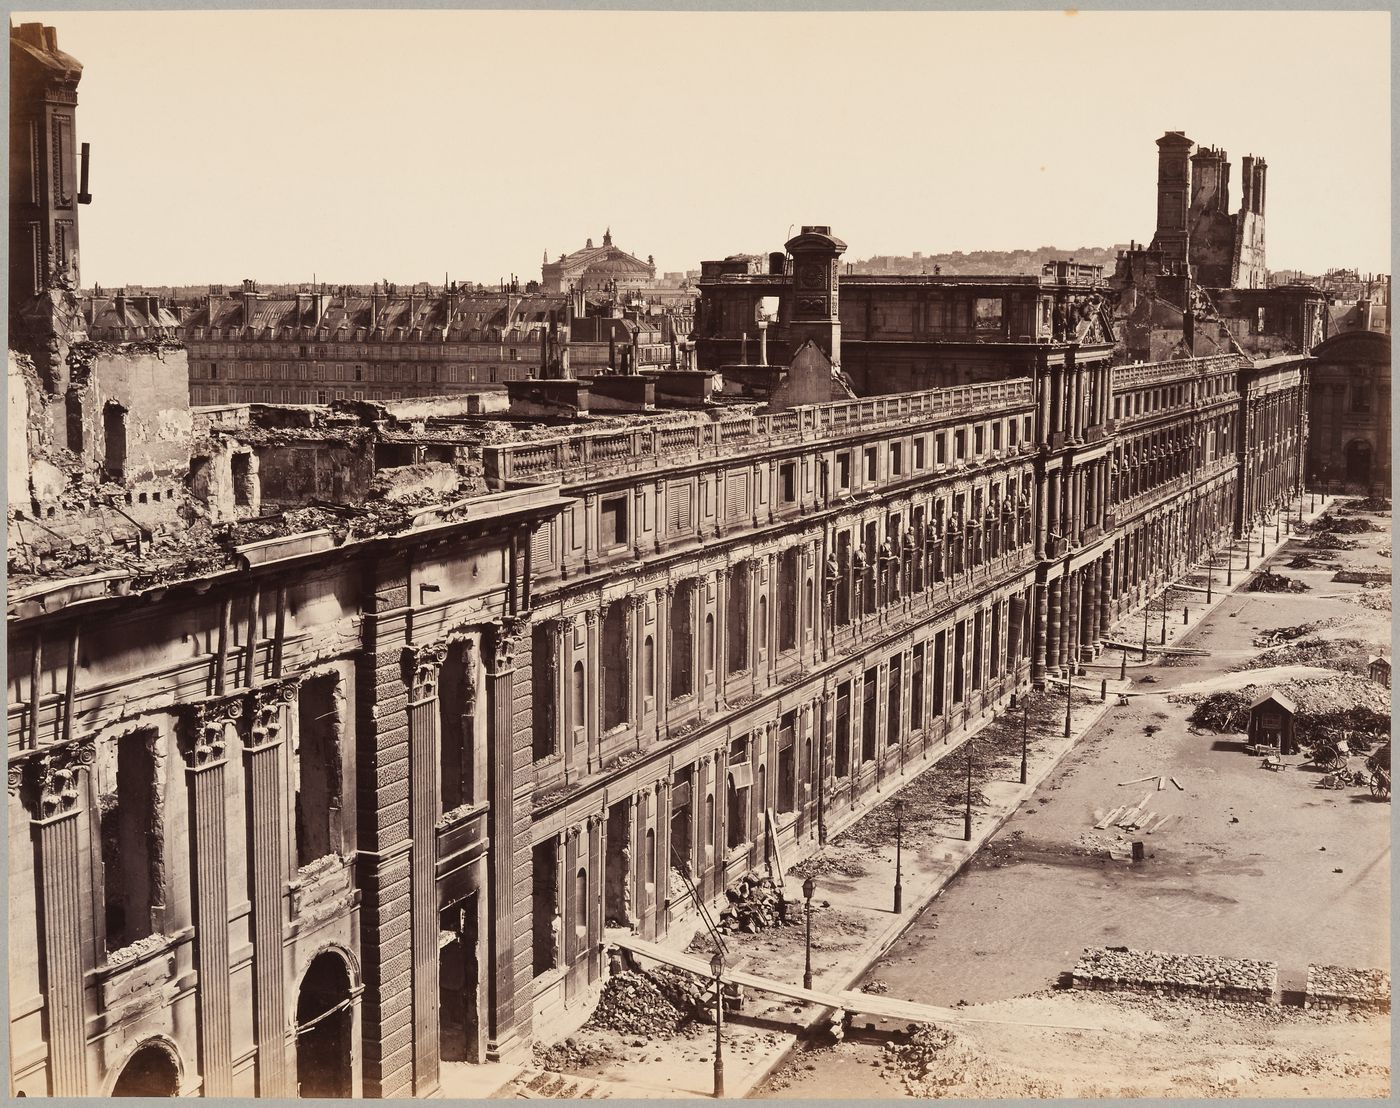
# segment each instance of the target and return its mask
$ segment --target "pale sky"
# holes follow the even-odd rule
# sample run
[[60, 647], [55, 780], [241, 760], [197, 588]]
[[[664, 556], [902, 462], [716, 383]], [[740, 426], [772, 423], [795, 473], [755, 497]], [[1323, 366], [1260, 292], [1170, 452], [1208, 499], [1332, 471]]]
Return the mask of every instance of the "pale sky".
[[553, 259], [612, 228], [615, 244], [670, 271], [697, 268], [701, 259], [780, 248], [793, 224], [830, 224], [853, 259], [878, 254], [1096, 245], [1151, 239], [1155, 218], [1156, 139], [1169, 129], [1229, 151], [1234, 209], [1239, 207], [1239, 158], [1250, 152], [1268, 159], [1267, 259], [1271, 268], [1390, 270], [1390, 26], [1387, 12], [778, 13], [377, 11], [180, 12], [20, 14], [58, 27], [60, 47], [82, 61], [77, 137], [92, 144], [91, 206], [80, 211], [83, 284], [322, 281], [537, 278], [543, 250]]

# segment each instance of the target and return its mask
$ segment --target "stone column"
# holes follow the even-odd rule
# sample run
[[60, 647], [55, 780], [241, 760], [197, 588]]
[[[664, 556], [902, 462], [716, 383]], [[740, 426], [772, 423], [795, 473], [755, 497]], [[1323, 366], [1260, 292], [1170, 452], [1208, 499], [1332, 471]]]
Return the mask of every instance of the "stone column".
[[604, 610], [589, 609], [585, 612], [586, 636], [585, 671], [588, 679], [585, 683], [585, 710], [586, 772], [591, 774], [599, 768], [601, 735], [602, 701], [600, 676], [601, 628]]
[[283, 962], [285, 867], [286, 856], [281, 771], [282, 730], [286, 708], [294, 702], [299, 680], [276, 681], [256, 689], [248, 696], [249, 726], [244, 753], [250, 827], [248, 869], [251, 891], [254, 968], [254, 1032], [258, 1053], [258, 1097], [284, 1097], [289, 1095], [286, 1048], [285, 980]]
[[1112, 554], [1105, 554], [1099, 561], [1099, 605], [1098, 620], [1099, 626], [1098, 637], [1105, 640], [1110, 633], [1112, 608]]
[[224, 1097], [233, 1095], [228, 888], [227, 862], [226, 751], [230, 730], [235, 730], [244, 713], [242, 697], [211, 701], [198, 705], [187, 713], [181, 746], [186, 760], [194, 912], [200, 1064], [203, 1096]]
[[[1050, 472], [1047, 477], [1048, 497], [1047, 505], [1048, 515], [1047, 526], [1051, 535], [1060, 530], [1060, 513], [1061, 489], [1063, 470], [1059, 469]], [[1048, 556], [1052, 556], [1051, 551], [1047, 548], [1044, 553]]]
[[[488, 1057], [496, 1061], [512, 1052], [522, 1025], [528, 1029], [531, 1012], [528, 994], [522, 1010], [517, 1011], [517, 954], [522, 950], [528, 963], [531, 953], [529, 940], [531, 917], [527, 911], [521, 921], [516, 918], [521, 886], [529, 889], [531, 858], [528, 833], [531, 815], [528, 805], [518, 806], [515, 798], [516, 700], [522, 700], [527, 718], [530, 692], [528, 624], [506, 618], [496, 625], [487, 654], [486, 686], [489, 721], [490, 865], [492, 907], [489, 930], [491, 975]], [[518, 942], [523, 932], [523, 949]]]
[[1046, 652], [1046, 665], [1052, 670], [1058, 669], [1061, 663], [1061, 640], [1062, 598], [1064, 578], [1057, 578], [1044, 585], [1048, 619], [1041, 622], [1046, 628], [1047, 647]]
[[1064, 421], [1063, 370], [1058, 365], [1051, 368], [1050, 373], [1051, 384], [1050, 388], [1051, 398], [1050, 434], [1063, 431]]
[[84, 1096], [88, 1093], [81, 919], [85, 911], [80, 866], [79, 818], [83, 790], [82, 773], [95, 762], [95, 747], [89, 742], [53, 749], [23, 763], [10, 763], [9, 785], [19, 790], [30, 815], [36, 851], [35, 863], [42, 925], [41, 938], [50, 1087], [54, 1096]]
[[412, 838], [409, 856], [411, 883], [411, 968], [413, 1025], [413, 1087], [415, 1095], [431, 1095], [439, 1088], [440, 1070], [439, 991], [439, 918], [436, 879], [437, 845], [435, 822], [439, 811], [438, 753], [439, 675], [447, 651], [444, 643], [405, 647], [403, 660], [405, 683], [408, 689], [409, 811]]
[[1083, 585], [1082, 583], [1083, 601], [1081, 608], [1081, 645], [1089, 650], [1091, 658], [1098, 637], [1100, 576], [1098, 563], [1094, 562], [1085, 566], [1082, 571]]

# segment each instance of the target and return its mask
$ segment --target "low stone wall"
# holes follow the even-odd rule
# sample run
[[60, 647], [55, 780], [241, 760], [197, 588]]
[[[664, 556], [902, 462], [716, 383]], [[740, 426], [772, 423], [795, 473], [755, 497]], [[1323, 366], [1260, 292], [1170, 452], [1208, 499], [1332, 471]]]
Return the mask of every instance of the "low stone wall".
[[1335, 966], [1309, 965], [1304, 1002], [1306, 1008], [1318, 1010], [1348, 1009], [1354, 1011], [1390, 1012], [1391, 977], [1387, 971], [1373, 969], [1357, 969]]
[[1168, 996], [1188, 996], [1244, 1003], [1273, 1004], [1278, 994], [1278, 963], [1255, 960], [1130, 950], [1126, 948], [1087, 948], [1072, 973], [1072, 985], [1077, 988]]

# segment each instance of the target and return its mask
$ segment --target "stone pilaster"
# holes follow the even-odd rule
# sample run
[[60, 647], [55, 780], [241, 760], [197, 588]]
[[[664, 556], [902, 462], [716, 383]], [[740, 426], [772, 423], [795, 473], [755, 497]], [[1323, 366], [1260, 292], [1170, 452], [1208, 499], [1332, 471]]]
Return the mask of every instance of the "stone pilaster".
[[242, 697], [204, 702], [188, 711], [181, 745], [185, 760], [188, 792], [192, 882], [194, 895], [195, 955], [197, 971], [200, 1068], [204, 1096], [233, 1096], [232, 1036], [231, 1019], [226, 788], [227, 744], [243, 715]]
[[275, 681], [248, 694], [248, 729], [243, 750], [248, 802], [248, 871], [252, 912], [254, 971], [254, 1036], [258, 1051], [257, 1084], [259, 1097], [284, 1097], [289, 1095], [286, 1043], [283, 950], [286, 843], [283, 821], [284, 791], [281, 778], [282, 727], [287, 706], [295, 700], [297, 681]]
[[440, 1070], [439, 990], [439, 918], [436, 879], [437, 845], [435, 821], [440, 808], [438, 779], [439, 709], [438, 691], [441, 668], [446, 656], [445, 643], [406, 647], [403, 653], [404, 679], [408, 689], [409, 800], [411, 843], [409, 853], [410, 881], [412, 1018], [413, 1034], [413, 1087], [415, 1095], [430, 1095], [439, 1088]]
[[87, 1095], [86, 1048], [81, 920], [84, 909], [80, 876], [79, 821], [83, 791], [82, 774], [95, 762], [95, 749], [91, 742], [59, 748], [29, 760], [22, 767], [12, 763], [9, 772], [10, 787], [19, 788], [31, 818], [36, 847], [42, 929], [40, 933], [47, 1026], [50, 1090], [55, 1097]]

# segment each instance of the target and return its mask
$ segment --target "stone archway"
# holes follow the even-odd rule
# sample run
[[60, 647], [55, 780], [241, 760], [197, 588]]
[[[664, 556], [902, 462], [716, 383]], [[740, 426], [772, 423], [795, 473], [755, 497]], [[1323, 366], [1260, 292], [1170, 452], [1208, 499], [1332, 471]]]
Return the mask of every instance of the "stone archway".
[[177, 1061], [169, 1047], [162, 1043], [152, 1041], [141, 1045], [127, 1061], [112, 1088], [111, 1097], [174, 1097], [179, 1095], [179, 1069]]
[[1370, 443], [1363, 439], [1354, 439], [1345, 448], [1345, 467], [1346, 481], [1350, 485], [1368, 486], [1371, 478], [1372, 462], [1372, 448]]
[[314, 958], [302, 980], [296, 1011], [296, 1072], [299, 1096], [306, 1098], [316, 1097], [343, 1098], [353, 1096], [351, 976], [343, 956], [327, 950]]

